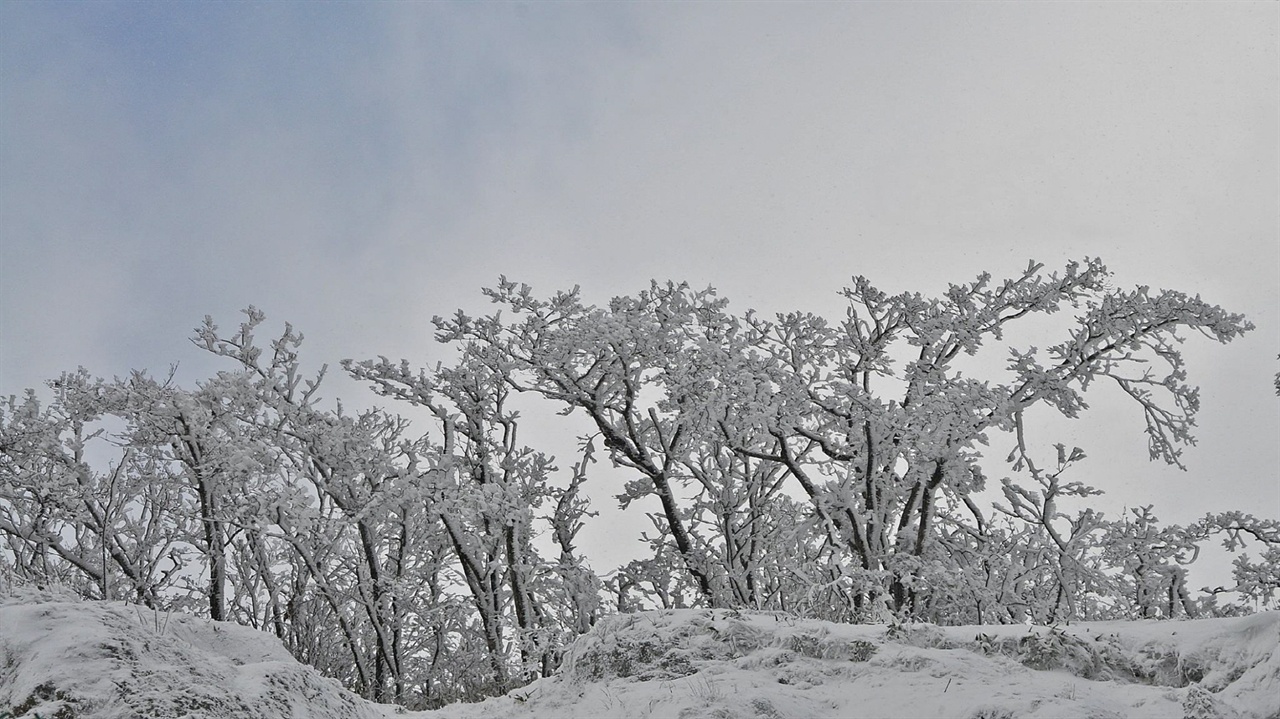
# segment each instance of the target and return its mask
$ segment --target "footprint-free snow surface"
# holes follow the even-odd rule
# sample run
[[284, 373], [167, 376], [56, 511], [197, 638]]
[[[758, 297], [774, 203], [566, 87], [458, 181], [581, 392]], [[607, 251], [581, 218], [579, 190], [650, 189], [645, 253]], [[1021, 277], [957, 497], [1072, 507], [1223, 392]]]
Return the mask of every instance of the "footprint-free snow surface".
[[1072, 718], [1280, 717], [1280, 611], [1223, 619], [1086, 623], [1054, 628], [1015, 626], [964, 627], [840, 625], [770, 613], [700, 610], [646, 612], [606, 618], [571, 648], [558, 674], [483, 703], [451, 706], [432, 712], [409, 712], [364, 701], [292, 659], [274, 637], [249, 628], [174, 615], [167, 618], [120, 603], [61, 601], [27, 596], [0, 603], [0, 716], [30, 719], [205, 717], [212, 719], [291, 718], [471, 718], [522, 717], [548, 719], [624, 717], [725, 718], [840, 717]]

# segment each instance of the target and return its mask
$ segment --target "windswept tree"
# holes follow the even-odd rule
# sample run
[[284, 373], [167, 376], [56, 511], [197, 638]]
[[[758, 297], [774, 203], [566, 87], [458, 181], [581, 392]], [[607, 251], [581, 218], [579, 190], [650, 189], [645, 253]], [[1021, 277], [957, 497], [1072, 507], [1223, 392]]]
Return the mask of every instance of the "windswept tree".
[[[957, 525], [981, 537], [991, 520], [977, 498], [994, 468], [986, 451], [994, 431], [1009, 437], [1012, 477], [1003, 481], [1013, 516], [1041, 527], [1063, 555], [1070, 555], [1072, 538], [1058, 531], [1059, 500], [1095, 491], [1062, 478], [1063, 470], [1084, 453], [1060, 448], [1059, 468], [1044, 467], [1036, 455], [1053, 440], [1028, 438], [1027, 411], [1041, 405], [1074, 419], [1088, 408], [1083, 394], [1101, 379], [1134, 400], [1145, 420], [1150, 457], [1180, 467], [1200, 403], [1177, 346], [1189, 332], [1226, 343], [1253, 327], [1242, 317], [1178, 291], [1115, 290], [1101, 261], [1088, 260], [1047, 275], [1035, 262], [1018, 276], [996, 283], [988, 273], [932, 299], [916, 293], [886, 294], [860, 276], [843, 293], [849, 306], [839, 323], [808, 313], [732, 316], [714, 292], [657, 284], [633, 298], [620, 296], [601, 308], [584, 305], [576, 290], [536, 299], [529, 287], [504, 280], [485, 293], [510, 314], [437, 320], [439, 340], [459, 342], [476, 360], [504, 372], [511, 387], [543, 396], [591, 418], [616, 464], [640, 475], [623, 493], [628, 500], [652, 494], [661, 504], [662, 529], [708, 605], [752, 603], [742, 570], [742, 530], [722, 522], [717, 551], [698, 546], [693, 509], [681, 505], [679, 488], [697, 482], [714, 497], [718, 481], [734, 488], [716, 501], [735, 503], [733, 491], [749, 498], [751, 481], [792, 481], [812, 505], [815, 534], [836, 553], [825, 565], [831, 586], [842, 584], [852, 609], [920, 613], [931, 577], [954, 569]], [[1061, 341], [1045, 350], [1009, 345], [1004, 334], [1015, 322], [1060, 313], [1067, 316]], [[1004, 354], [1007, 372], [985, 380], [963, 374], [960, 359], [994, 351]], [[762, 464], [756, 473], [724, 461], [725, 451]]]
[[[1161, 525], [1151, 506], [1112, 519], [1088, 504], [1101, 491], [1078, 477], [1086, 452], [1047, 436], [1039, 413], [1082, 418], [1090, 391], [1112, 391], [1131, 401], [1151, 459], [1182, 468], [1200, 404], [1179, 347], [1191, 335], [1227, 343], [1253, 327], [1241, 317], [1182, 292], [1117, 289], [1100, 261], [1087, 260], [1048, 274], [1038, 263], [1002, 282], [985, 274], [936, 296], [885, 293], [860, 276], [841, 294], [848, 305], [837, 322], [809, 313], [735, 314], [713, 290], [662, 282], [599, 307], [585, 303], [576, 289], [544, 298], [505, 278], [485, 292], [502, 310], [489, 316], [435, 318], [436, 339], [457, 349], [456, 362], [417, 370], [406, 361], [343, 361], [344, 370], [379, 396], [411, 404], [409, 417], [377, 407], [352, 413], [319, 397], [326, 369], [307, 373], [298, 356], [303, 337], [290, 327], [264, 345], [255, 337], [266, 317], [251, 306], [237, 329], [224, 333], [208, 318], [192, 340], [230, 366], [189, 389], [139, 371], [111, 382], [77, 371], [50, 382], [51, 400], [32, 391], [0, 401], [0, 573], [31, 583], [61, 583], [87, 598], [130, 601], [248, 624], [276, 634], [293, 654], [369, 698], [422, 708], [499, 693], [554, 670], [566, 645], [606, 611], [699, 606], [777, 610], [840, 621], [915, 619], [941, 623], [1054, 622], [1077, 618], [1165, 617], [1243, 611], [1280, 601], [1280, 522], [1239, 512], [1212, 514], [1187, 526]], [[639, 537], [648, 553], [600, 578], [589, 568], [576, 537], [595, 514], [583, 490], [610, 482], [623, 510], [645, 512], [653, 526]], [[516, 399], [519, 394], [588, 420], [574, 464], [562, 472], [547, 448], [526, 445]], [[1230, 551], [1261, 550], [1235, 559], [1232, 585], [1192, 593], [1187, 572], [1204, 542], [1216, 539]], [[1059, 333], [1046, 349], [1017, 343], [1012, 327]], [[1246, 600], [1221, 606], [1222, 594]]]

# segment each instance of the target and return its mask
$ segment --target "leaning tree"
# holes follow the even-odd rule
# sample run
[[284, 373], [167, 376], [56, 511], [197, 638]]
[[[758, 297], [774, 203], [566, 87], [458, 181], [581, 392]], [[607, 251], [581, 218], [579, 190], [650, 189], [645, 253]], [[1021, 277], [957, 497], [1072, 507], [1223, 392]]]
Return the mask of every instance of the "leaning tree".
[[[760, 560], [769, 493], [784, 481], [810, 504], [809, 528], [818, 547], [806, 566], [782, 567], [796, 581], [826, 587], [855, 614], [882, 609], [938, 617], [935, 588], [988, 549], [998, 523], [978, 499], [992, 467], [991, 434], [1003, 433], [1011, 477], [1002, 479], [1001, 515], [1030, 526], [1058, 559], [1054, 571], [1058, 612], [1073, 613], [1072, 592], [1085, 587], [1090, 568], [1077, 560], [1102, 525], [1097, 514], [1071, 520], [1060, 509], [1063, 498], [1098, 492], [1062, 476], [1084, 453], [1058, 445], [1057, 463], [1037, 458], [1051, 442], [1029, 436], [1028, 410], [1042, 405], [1073, 419], [1089, 408], [1083, 393], [1102, 380], [1132, 399], [1144, 417], [1150, 457], [1182, 468], [1182, 447], [1191, 443], [1199, 391], [1189, 384], [1179, 344], [1191, 332], [1225, 343], [1253, 327], [1244, 318], [1178, 290], [1114, 289], [1104, 264], [1091, 258], [1050, 274], [1033, 262], [1020, 275], [997, 282], [988, 273], [933, 298], [916, 293], [886, 294], [860, 276], [843, 293], [848, 309], [836, 323], [810, 313], [732, 315], [714, 291], [667, 283], [599, 307], [584, 304], [577, 289], [544, 299], [506, 278], [484, 292], [508, 314], [437, 318], [438, 340], [459, 343], [467, 356], [499, 373], [513, 389], [542, 396], [589, 417], [615, 465], [637, 473], [621, 495], [625, 504], [651, 495], [661, 508], [654, 515], [663, 543], [709, 605], [760, 605], [752, 586], [769, 584]], [[1015, 346], [1004, 337], [1011, 325], [1051, 314], [1063, 317], [1060, 341], [1045, 349]], [[990, 377], [967, 376], [960, 366], [983, 367], [982, 358], [995, 359]], [[1038, 553], [1030, 562], [1039, 569], [1046, 565]]]

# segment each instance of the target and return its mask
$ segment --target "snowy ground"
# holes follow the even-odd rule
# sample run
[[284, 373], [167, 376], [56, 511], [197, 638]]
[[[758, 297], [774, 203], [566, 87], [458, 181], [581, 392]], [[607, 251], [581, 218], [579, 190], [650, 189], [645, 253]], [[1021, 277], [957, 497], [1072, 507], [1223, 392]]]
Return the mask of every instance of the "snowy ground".
[[619, 616], [605, 621], [575, 646], [560, 675], [479, 705], [451, 707], [429, 717], [717, 717], [858, 717], [1065, 718], [1280, 717], [1280, 612], [1242, 618], [1173, 622], [1126, 622], [1082, 624], [1057, 630], [1023, 627], [847, 626], [770, 614], [717, 611], [681, 611]]
[[559, 674], [487, 702], [416, 713], [365, 702], [295, 662], [271, 636], [244, 627], [145, 613], [130, 605], [49, 600], [25, 596], [0, 603], [0, 716], [49, 719], [165, 717], [410, 719], [522, 717], [548, 719], [623, 717], [717, 718], [846, 717], [1069, 718], [1280, 717], [1280, 613], [1197, 621], [1089, 623], [1054, 629], [1023, 627], [846, 626], [765, 613], [690, 610], [609, 617], [574, 646]]
[[297, 662], [273, 636], [234, 624], [209, 622], [177, 614], [154, 613], [119, 602], [50, 601], [47, 597], [35, 602], [28, 596], [0, 601], [0, 719], [159, 719], [165, 717], [257, 719], [288, 717], [323, 719], [380, 719], [388, 715], [384, 708], [367, 702]]

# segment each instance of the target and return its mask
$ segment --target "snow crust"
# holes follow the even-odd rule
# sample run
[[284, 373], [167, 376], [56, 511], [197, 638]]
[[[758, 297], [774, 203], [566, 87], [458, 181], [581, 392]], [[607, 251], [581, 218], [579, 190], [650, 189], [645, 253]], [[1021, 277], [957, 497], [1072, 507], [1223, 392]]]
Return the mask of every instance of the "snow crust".
[[811, 717], [956, 717], [962, 719], [1170, 718], [1280, 718], [1280, 612], [1207, 620], [1085, 623], [1057, 628], [1017, 626], [841, 625], [772, 613], [717, 610], [658, 611], [608, 617], [571, 647], [558, 674], [489, 701], [417, 713], [367, 702], [293, 660], [274, 637], [247, 627], [142, 611], [131, 605], [26, 595], [0, 602], [0, 716], [48, 719], [166, 717], [332, 719], [528, 717], [532, 719], [692, 717], [768, 719]]
[[378, 719], [388, 715], [384, 707], [369, 703], [295, 660], [276, 638], [251, 628], [223, 622], [216, 623], [178, 614], [155, 613], [119, 602], [92, 602], [45, 597], [15, 596], [0, 604], [0, 717], [30, 719], [156, 719], [183, 717], [217, 719]]
[[559, 675], [477, 705], [447, 708], [429, 716], [472, 717], [680, 717], [751, 718], [826, 717], [1025, 719], [1219, 717], [1280, 717], [1280, 612], [1226, 619], [1087, 623], [1059, 628], [1017, 626], [967, 627], [839, 625], [778, 614], [690, 610], [623, 615], [606, 619], [572, 648]]

